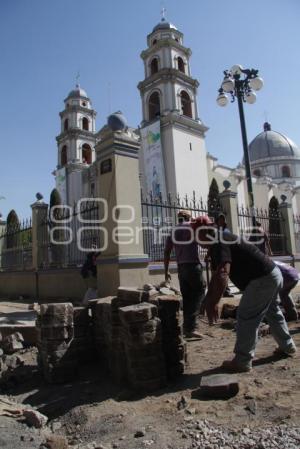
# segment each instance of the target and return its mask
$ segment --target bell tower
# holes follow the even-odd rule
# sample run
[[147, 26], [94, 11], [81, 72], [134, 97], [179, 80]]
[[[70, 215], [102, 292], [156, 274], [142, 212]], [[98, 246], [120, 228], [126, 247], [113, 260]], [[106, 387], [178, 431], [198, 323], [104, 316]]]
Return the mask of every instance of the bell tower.
[[[143, 120], [141, 126], [142, 144], [146, 128], [158, 120], [160, 125], [161, 149], [164, 171], [166, 193], [192, 196], [193, 192], [206, 199], [208, 192], [208, 181], [205, 142], [205, 133], [208, 129], [201, 121], [198, 114], [197, 97], [198, 81], [192, 77], [190, 65], [191, 50], [184, 46], [183, 35], [174, 25], [162, 17], [161, 21], [147, 37], [147, 48], [140, 54], [144, 64], [145, 79], [138, 84], [141, 96]], [[143, 145], [141, 160], [141, 169], [144, 187], [151, 184], [146, 182], [147, 174], [147, 167], [145, 167], [145, 145]]]
[[92, 109], [91, 102], [84, 90], [77, 84], [74, 90], [72, 90], [64, 101], [65, 105], [64, 111], [60, 112], [61, 124], [61, 133], [57, 136], [58, 156], [58, 160], [56, 174], [56, 181], [57, 187], [61, 195], [63, 203], [73, 206], [82, 196], [82, 175], [90, 166], [95, 160], [95, 145], [96, 141], [95, 130], [95, 123], [96, 111]]

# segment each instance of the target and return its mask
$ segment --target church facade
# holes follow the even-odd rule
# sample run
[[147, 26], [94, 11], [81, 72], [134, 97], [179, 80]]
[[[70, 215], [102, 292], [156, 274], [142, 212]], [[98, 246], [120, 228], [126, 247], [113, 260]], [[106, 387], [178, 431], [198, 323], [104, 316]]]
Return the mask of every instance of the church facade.
[[[140, 142], [140, 181], [143, 192], [163, 199], [168, 195], [192, 198], [193, 195], [206, 201], [211, 183], [215, 180], [221, 193], [224, 181], [229, 181], [231, 190], [237, 193], [238, 206], [248, 206], [247, 189], [244, 167], [242, 163], [233, 168], [219, 164], [217, 159], [206, 150], [205, 138], [208, 128], [198, 114], [197, 99], [199, 82], [192, 76], [190, 64], [191, 51], [184, 43], [184, 35], [172, 24], [163, 18], [147, 37], [147, 48], [140, 54], [144, 67], [144, 78], [138, 85], [142, 106], [142, 120], [138, 129], [128, 127], [126, 120], [120, 112], [110, 115], [107, 124], [97, 132], [95, 122], [96, 113], [86, 92], [78, 85], [72, 90], [64, 101], [64, 110], [60, 113], [61, 131], [57, 138], [57, 167], [55, 171], [56, 184], [64, 204], [74, 205], [80, 198], [101, 197], [101, 186], [96, 182], [97, 172], [95, 163], [97, 156], [97, 144], [104, 138], [108, 128], [116, 132], [126, 132]], [[294, 214], [300, 213], [300, 149], [289, 138], [278, 132], [272, 130], [270, 124], [265, 123], [263, 130], [249, 145], [249, 151], [253, 180], [255, 207], [268, 209], [271, 199], [275, 197], [279, 202], [285, 197], [287, 202], [292, 204]]]

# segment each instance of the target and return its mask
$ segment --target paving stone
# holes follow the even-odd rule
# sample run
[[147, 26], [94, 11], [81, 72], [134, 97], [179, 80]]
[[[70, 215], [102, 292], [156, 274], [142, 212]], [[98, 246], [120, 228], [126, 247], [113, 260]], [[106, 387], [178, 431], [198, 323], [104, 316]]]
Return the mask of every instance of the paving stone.
[[51, 303], [49, 304], [42, 304], [40, 308], [40, 323], [42, 327], [48, 326], [55, 327], [64, 327], [73, 326], [73, 305], [70, 303]]
[[125, 307], [120, 308], [119, 313], [120, 318], [122, 323], [135, 322], [140, 322], [147, 321], [155, 317], [158, 313], [157, 309], [154, 305], [147, 303], [141, 303], [139, 304], [133, 305]]
[[200, 385], [200, 389], [199, 393], [203, 396], [212, 398], [216, 398], [225, 399], [234, 396], [238, 393], [239, 389], [239, 385], [238, 381], [237, 376], [233, 375], [223, 374], [213, 374], [215, 375], [203, 376]]
[[141, 302], [142, 302], [143, 290], [136, 288], [123, 287], [119, 287], [118, 290], [117, 295], [120, 302], [120, 303], [124, 302], [126, 303], [137, 304]]

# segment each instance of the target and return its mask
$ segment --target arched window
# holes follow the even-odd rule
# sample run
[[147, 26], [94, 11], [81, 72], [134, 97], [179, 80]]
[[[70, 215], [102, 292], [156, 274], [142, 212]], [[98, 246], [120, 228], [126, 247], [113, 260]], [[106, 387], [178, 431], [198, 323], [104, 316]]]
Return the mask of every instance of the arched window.
[[90, 145], [86, 144], [83, 144], [82, 149], [82, 162], [84, 163], [91, 164], [92, 162], [92, 151]]
[[152, 120], [159, 116], [160, 116], [160, 100], [159, 93], [157, 92], [153, 92], [150, 97], [149, 100], [149, 120]]
[[282, 177], [287, 178], [291, 177], [290, 167], [288, 166], [282, 166], [282, 170], [281, 168], [282, 173]]
[[61, 166], [65, 166], [67, 163], [67, 147], [68, 146], [64, 145], [61, 150]]
[[152, 75], [158, 72], [158, 60], [159, 59], [156, 58], [152, 59], [150, 66], [151, 75]]
[[258, 177], [262, 176], [261, 175], [261, 170], [259, 169], [255, 169], [253, 172], [254, 175]]
[[178, 57], [177, 60], [178, 66], [178, 70], [184, 73], [185, 73], [185, 65], [183, 59], [180, 57]]
[[186, 91], [182, 91], [180, 95], [181, 97], [181, 102], [182, 114], [184, 115], [192, 118], [192, 113], [191, 100], [187, 92]]
[[87, 118], [85, 117], [83, 117], [82, 122], [82, 129], [85, 130], [89, 130], [89, 122]]
[[64, 124], [64, 131], [67, 131], [69, 128], [69, 120], [67, 119], [65, 119]]
[[157, 43], [157, 39], [155, 39], [152, 41], [152, 45], [155, 45]]

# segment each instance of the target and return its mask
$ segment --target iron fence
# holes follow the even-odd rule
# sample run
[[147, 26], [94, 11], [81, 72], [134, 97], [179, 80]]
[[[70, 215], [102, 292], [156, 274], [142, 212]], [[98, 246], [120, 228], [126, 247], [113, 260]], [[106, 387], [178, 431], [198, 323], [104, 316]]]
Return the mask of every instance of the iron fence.
[[81, 266], [84, 262], [89, 252], [93, 251], [94, 247], [98, 248], [103, 236], [99, 234], [101, 233], [99, 226], [99, 204], [95, 201], [88, 201], [86, 202], [81, 202], [79, 207], [75, 205], [72, 211], [67, 207], [62, 207], [58, 209], [51, 216], [50, 211], [47, 218], [40, 225], [38, 238], [40, 254], [39, 268]]
[[259, 226], [267, 237], [269, 241], [273, 255], [287, 255], [286, 245], [285, 226], [285, 222], [281, 212], [276, 209], [265, 210], [256, 208], [251, 209], [247, 207], [238, 207], [238, 223], [241, 236], [242, 235], [249, 236], [253, 230], [254, 222], [256, 227]]
[[[200, 215], [209, 215], [214, 219], [217, 214], [221, 212], [221, 207], [217, 202], [215, 206], [210, 206], [209, 211], [207, 205], [201, 198], [197, 199], [194, 193], [190, 200], [186, 195], [183, 199], [178, 195], [173, 199], [170, 194], [165, 201], [161, 196], [154, 198], [150, 192], [149, 196], [145, 196], [141, 195], [142, 217], [143, 236], [144, 244], [144, 251], [149, 257], [150, 261], [155, 262], [161, 262], [164, 258], [164, 251], [166, 240], [172, 229], [178, 222], [178, 214], [179, 210], [185, 210], [189, 212], [193, 218]], [[199, 248], [200, 254], [200, 258], [204, 259], [206, 252], [203, 248]], [[174, 250], [171, 254], [171, 260], [175, 260]]]
[[12, 225], [7, 225], [2, 232], [0, 236], [0, 269], [5, 271], [10, 270], [15, 270], [20, 271], [32, 269], [32, 224], [31, 219], [26, 219], [19, 223]]
[[299, 254], [300, 252], [300, 216], [298, 215], [293, 215], [294, 231], [295, 241], [296, 249], [296, 253]]

